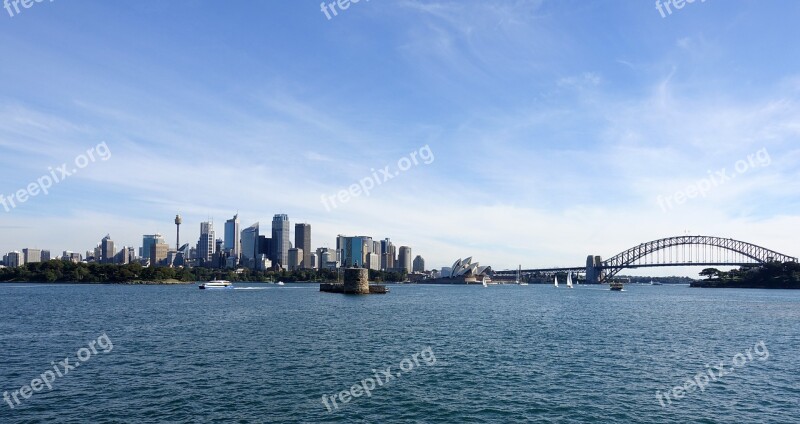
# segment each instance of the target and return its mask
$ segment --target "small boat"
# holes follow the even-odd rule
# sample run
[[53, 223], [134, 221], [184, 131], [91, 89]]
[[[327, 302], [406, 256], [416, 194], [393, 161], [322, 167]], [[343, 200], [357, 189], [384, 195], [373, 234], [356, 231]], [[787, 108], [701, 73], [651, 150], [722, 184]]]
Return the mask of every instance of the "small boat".
[[232, 289], [233, 287], [232, 283], [228, 281], [224, 280], [215, 280], [204, 283], [199, 286], [199, 289]]
[[613, 291], [622, 291], [623, 289], [623, 283], [618, 281], [615, 281], [610, 283], [610, 290]]
[[485, 279], [483, 280], [482, 281], [482, 286], [484, 287], [488, 287], [488, 285]]
[[567, 283], [566, 283], [568, 288], [572, 289], [573, 288], [573, 284], [571, 276], [571, 273], [569, 273], [568, 276]]
[[559, 287], [558, 280], [557, 276], [555, 276], [554, 285], [555, 288], [558, 288]]
[[279, 280], [276, 284], [280, 286], [286, 285], [283, 283], [285, 282], [280, 281]]

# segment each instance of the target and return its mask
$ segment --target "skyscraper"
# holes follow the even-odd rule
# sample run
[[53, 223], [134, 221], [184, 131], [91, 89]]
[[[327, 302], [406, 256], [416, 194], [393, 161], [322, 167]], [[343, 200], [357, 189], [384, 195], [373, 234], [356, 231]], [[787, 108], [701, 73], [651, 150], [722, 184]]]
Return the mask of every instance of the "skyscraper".
[[371, 237], [364, 236], [348, 237], [340, 236], [342, 239], [343, 250], [342, 248], [342, 267], [353, 267], [362, 268], [367, 266], [369, 250], [373, 247]]
[[403, 270], [407, 272], [412, 272], [412, 267], [411, 248], [407, 246], [401, 246], [399, 249], [397, 268]]
[[150, 266], [160, 266], [164, 263], [168, 256], [169, 250], [167, 243], [152, 243], [151, 246], [151, 250], [149, 255], [150, 259]]
[[160, 234], [157, 233], [153, 235], [143, 235], [143, 238], [141, 254], [142, 259], [150, 259], [151, 252], [153, 244], [160, 243], [166, 243], [164, 237]]
[[203, 262], [210, 262], [214, 252], [215, 235], [212, 222], [201, 222], [200, 238], [199, 239], [197, 249], [197, 258]]
[[396, 249], [392, 242], [388, 238], [381, 241], [381, 270], [387, 270], [394, 269], [396, 260]]
[[256, 259], [258, 253], [259, 243], [259, 224], [258, 222], [245, 229], [241, 233], [241, 252], [242, 262], [247, 266], [252, 266], [252, 262]]
[[103, 263], [113, 263], [116, 252], [113, 241], [111, 239], [109, 234], [102, 239], [100, 249], [101, 250], [100, 261]]
[[425, 271], [425, 262], [423, 258], [419, 255], [417, 255], [414, 260], [413, 263], [413, 272], [418, 273], [416, 272], [420, 272], [420, 273]]
[[286, 269], [288, 265], [288, 252], [290, 248], [290, 224], [288, 216], [285, 214], [276, 214], [273, 219], [272, 224], [273, 258], [271, 258], [274, 265], [279, 265], [281, 268]]
[[313, 267], [311, 260], [312, 251], [311, 242], [311, 225], [304, 223], [299, 223], [295, 225], [295, 239], [294, 248], [302, 249], [303, 253], [301, 268], [305, 268], [308, 269]]
[[5, 266], [12, 268], [22, 266], [21, 262], [23, 259], [21, 254], [17, 251], [13, 251], [8, 253], [5, 257]]
[[225, 224], [224, 245], [224, 250], [229, 253], [233, 257], [238, 259], [241, 255], [240, 224], [237, 213], [232, 219], [227, 220]]

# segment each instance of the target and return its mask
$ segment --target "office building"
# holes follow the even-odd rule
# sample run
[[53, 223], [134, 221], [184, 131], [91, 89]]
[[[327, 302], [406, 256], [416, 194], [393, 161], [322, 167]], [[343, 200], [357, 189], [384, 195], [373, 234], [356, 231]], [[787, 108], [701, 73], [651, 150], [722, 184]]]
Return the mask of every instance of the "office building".
[[398, 260], [396, 268], [403, 270], [410, 273], [412, 270], [412, 265], [411, 248], [407, 246], [401, 246], [399, 249]]
[[288, 252], [288, 260], [287, 264], [290, 271], [294, 271], [300, 269], [301, 269], [304, 256], [304, 252], [303, 249], [295, 248], [290, 248]]
[[35, 249], [26, 248], [22, 250], [23, 255], [22, 264], [37, 263], [41, 262], [41, 250]]
[[371, 270], [375, 270], [377, 271], [381, 270], [381, 258], [379, 254], [371, 252], [367, 254], [367, 260], [366, 267]]
[[312, 253], [309, 258], [310, 262], [309, 268], [312, 269], [319, 269], [319, 258], [317, 254], [316, 253]]
[[261, 254], [266, 255], [268, 259], [273, 256], [273, 250], [274, 246], [271, 238], [261, 235], [258, 238], [258, 243], [257, 254]]
[[241, 254], [241, 235], [238, 214], [225, 223], [224, 240], [224, 250], [230, 254], [230, 256], [238, 259]]
[[341, 265], [344, 267], [348, 267], [365, 268], [367, 265], [367, 256], [370, 252], [368, 251], [373, 247], [371, 237], [363, 236], [348, 237], [344, 236], [340, 236], [342, 239], [341, 243], [343, 244]]
[[165, 265], [168, 257], [169, 249], [167, 243], [156, 243], [151, 245], [150, 260], [150, 266], [161, 266]]
[[395, 268], [396, 256], [396, 248], [388, 238], [381, 241], [381, 269], [385, 271], [390, 270]]
[[418, 273], [424, 272], [425, 270], [425, 262], [423, 258], [419, 255], [417, 255], [414, 260], [413, 263], [413, 272]]
[[258, 222], [241, 231], [241, 263], [247, 267], [255, 267], [255, 261], [259, 252], [259, 224]]
[[110, 237], [110, 235], [106, 235], [102, 240], [100, 246], [100, 254], [95, 256], [95, 260], [104, 263], [114, 263], [114, 258], [116, 254], [116, 250], [113, 242]]
[[42, 250], [41, 253], [41, 261], [43, 262], [47, 262], [51, 260], [51, 252], [48, 250]]
[[162, 244], [166, 243], [164, 238], [161, 234], [157, 233], [153, 235], [143, 235], [142, 247], [140, 253], [141, 258], [149, 260], [153, 244]]
[[290, 248], [290, 224], [288, 216], [285, 214], [276, 214], [273, 219], [272, 224], [272, 233], [273, 253], [272, 261], [273, 265], [278, 266], [283, 269], [286, 269], [288, 264], [288, 252]]
[[23, 260], [22, 254], [18, 251], [14, 251], [8, 253], [5, 257], [4, 261], [6, 266], [13, 268], [18, 267], [22, 265], [21, 261]]
[[215, 233], [213, 227], [213, 223], [209, 222], [201, 222], [200, 237], [197, 246], [197, 258], [200, 263], [210, 262], [214, 253], [215, 243]]
[[303, 250], [303, 256], [301, 264], [301, 268], [314, 268], [311, 264], [312, 247], [311, 246], [311, 225], [304, 223], [299, 223], [295, 225], [295, 240], [294, 247]]

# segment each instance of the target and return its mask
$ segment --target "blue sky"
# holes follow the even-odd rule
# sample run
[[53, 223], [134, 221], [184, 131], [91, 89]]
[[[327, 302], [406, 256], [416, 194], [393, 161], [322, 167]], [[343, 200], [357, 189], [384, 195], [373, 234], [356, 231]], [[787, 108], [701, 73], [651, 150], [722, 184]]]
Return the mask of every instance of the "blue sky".
[[[274, 213], [288, 213], [292, 222], [310, 222], [315, 246], [334, 246], [336, 234], [363, 234], [409, 245], [435, 268], [467, 256], [494, 267], [579, 265], [589, 253], [607, 257], [641, 242], [688, 232], [737, 238], [797, 256], [799, 215], [800, 57], [797, 52], [799, 3], [795, 1], [695, 1], [663, 18], [651, 1], [361, 1], [328, 21], [318, 1], [232, 1], [109, 2], [59, 0], [34, 4], [12, 17], [0, 9], [0, 37], [5, 51], [0, 66], [0, 191], [6, 197], [103, 141], [113, 154], [107, 161], [96, 161], [49, 190], [8, 211], [0, 209], [0, 251], [34, 247], [80, 251], [91, 249], [108, 232], [119, 245], [141, 245], [141, 234], [161, 232], [174, 244], [172, 219], [178, 211], [184, 216], [183, 241], [196, 243], [200, 221], [213, 218], [220, 234], [224, 221], [238, 211], [245, 226], [257, 221], [268, 227]], [[427, 145], [436, 159], [414, 167], [371, 191], [329, 211], [320, 201]], [[736, 162], [766, 151], [769, 164], [757, 164], [702, 196], [665, 209], [663, 200], [723, 168], [733, 172]]]

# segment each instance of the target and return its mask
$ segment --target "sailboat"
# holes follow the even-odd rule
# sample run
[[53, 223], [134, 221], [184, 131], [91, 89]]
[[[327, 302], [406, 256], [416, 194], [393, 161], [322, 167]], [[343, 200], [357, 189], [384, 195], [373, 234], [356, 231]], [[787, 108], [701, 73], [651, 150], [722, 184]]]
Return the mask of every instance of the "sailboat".
[[573, 284], [571, 276], [571, 272], [570, 274], [569, 272], [567, 282], [567, 287], [571, 289], [573, 288]]
[[516, 280], [516, 284], [523, 286], [527, 286], [528, 284], [527, 282], [523, 281], [520, 280], [521, 268], [521, 264], [518, 269]]
[[554, 285], [555, 288], [558, 288], [559, 287], [558, 280], [557, 276], [555, 276]]

